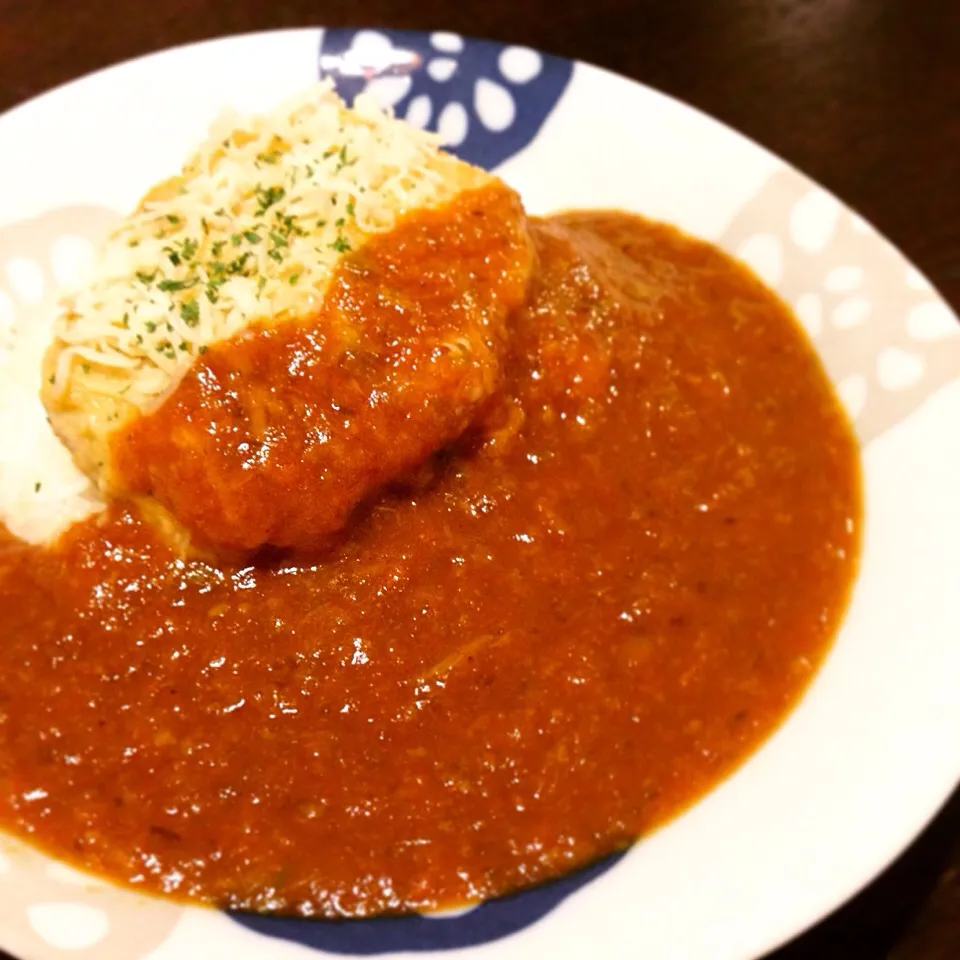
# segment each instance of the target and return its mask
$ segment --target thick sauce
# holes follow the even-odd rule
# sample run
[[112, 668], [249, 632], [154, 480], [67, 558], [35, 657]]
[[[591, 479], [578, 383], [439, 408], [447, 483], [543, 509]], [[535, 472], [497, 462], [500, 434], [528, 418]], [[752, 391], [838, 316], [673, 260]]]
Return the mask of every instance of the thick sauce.
[[490, 897], [548, 878], [629, 843], [700, 796], [747, 756], [784, 716], [816, 669], [843, 612], [856, 561], [860, 504], [856, 444], [810, 348], [780, 302], [716, 249], [661, 226], [621, 214], [578, 214], [534, 224], [538, 265], [527, 308], [516, 319], [504, 401], [487, 417], [492, 439], [467, 441], [357, 517], [349, 539], [311, 566], [290, 558], [232, 570], [176, 559], [123, 507], [73, 530], [52, 550], [0, 545], [0, 822], [56, 854], [135, 886], [232, 907], [338, 916], [421, 909]]
[[437, 450], [460, 436], [499, 388], [509, 313], [523, 302], [531, 270], [532, 248], [518, 195], [498, 181], [484, 188], [464, 192], [440, 208], [425, 210], [365, 244], [337, 273], [313, 316], [252, 329], [205, 352], [160, 408], [122, 428], [111, 442], [112, 467], [121, 490], [155, 496], [200, 543], [231, 551], [251, 551], [264, 545], [317, 549], [345, 527], [355, 506], [385, 484], [403, 476]]

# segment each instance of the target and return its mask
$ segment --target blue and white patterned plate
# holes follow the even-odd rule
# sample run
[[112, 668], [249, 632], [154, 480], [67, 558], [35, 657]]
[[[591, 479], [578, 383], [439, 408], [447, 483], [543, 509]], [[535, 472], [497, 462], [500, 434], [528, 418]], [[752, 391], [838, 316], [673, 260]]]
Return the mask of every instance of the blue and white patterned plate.
[[779, 159], [715, 121], [652, 90], [599, 69], [522, 48], [442, 33], [367, 30], [292, 31], [232, 38], [180, 48], [115, 67], [61, 88], [0, 117], [0, 378], [9, 375], [11, 330], [43, 337], [59, 287], [117, 215], [176, 167], [226, 104], [243, 111], [266, 109], [319, 76], [331, 76], [346, 99], [368, 87], [410, 122], [439, 131], [452, 151], [498, 172], [519, 190], [532, 214], [573, 207], [619, 207], [666, 219], [741, 256], [790, 302], [816, 345], [862, 437], [867, 516], [862, 571], [836, 647], [803, 701], [777, 734], [731, 778], [682, 817], [620, 856], [548, 885], [453, 915], [342, 922], [235, 916], [149, 899], [84, 876], [9, 838], [0, 840], [0, 947], [29, 960], [94, 957], [123, 960], [222, 960], [435, 954], [496, 960], [635, 957], [732, 960], [758, 956], [807, 926], [863, 885], [907, 844], [953, 788], [960, 772], [960, 702], [954, 687], [960, 671], [960, 510], [956, 496], [960, 464], [960, 327], [925, 279], [855, 214]]

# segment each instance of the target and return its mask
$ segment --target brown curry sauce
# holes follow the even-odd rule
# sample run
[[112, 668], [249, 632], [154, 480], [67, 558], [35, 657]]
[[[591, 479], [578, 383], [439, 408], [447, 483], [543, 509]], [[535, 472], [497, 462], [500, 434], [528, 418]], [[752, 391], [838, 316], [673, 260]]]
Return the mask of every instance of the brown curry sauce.
[[361, 512], [344, 544], [312, 562], [290, 558], [230, 569], [179, 560], [123, 505], [74, 528], [51, 549], [0, 542], [0, 824], [70, 861], [140, 888], [231, 907], [337, 917], [426, 909], [494, 896], [559, 874], [630, 843], [701, 796], [771, 733], [808, 683], [840, 622], [855, 569], [860, 509], [857, 445], [814, 354], [785, 307], [750, 274], [714, 248], [656, 223], [619, 213], [582, 213], [534, 223], [538, 265], [527, 305], [516, 318], [504, 398], [487, 420], [492, 439], [468, 438], [436, 459], [414, 484], [386, 495]]

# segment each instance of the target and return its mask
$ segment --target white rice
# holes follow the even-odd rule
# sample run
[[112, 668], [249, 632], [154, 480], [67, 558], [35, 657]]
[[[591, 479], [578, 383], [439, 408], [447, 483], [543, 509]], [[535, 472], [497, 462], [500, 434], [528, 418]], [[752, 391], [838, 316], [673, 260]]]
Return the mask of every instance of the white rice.
[[102, 508], [88, 479], [74, 464], [69, 453], [53, 432], [40, 399], [42, 357], [52, 337], [54, 313], [15, 308], [0, 341], [0, 511], [0, 520], [16, 535], [30, 542], [41, 543], [52, 539], [76, 521]]

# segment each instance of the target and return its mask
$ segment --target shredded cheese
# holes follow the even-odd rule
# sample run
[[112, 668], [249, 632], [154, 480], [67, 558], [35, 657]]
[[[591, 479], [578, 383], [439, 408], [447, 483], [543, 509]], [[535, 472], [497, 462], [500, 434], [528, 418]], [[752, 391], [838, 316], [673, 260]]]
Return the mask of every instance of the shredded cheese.
[[267, 322], [309, 314], [326, 288], [341, 257], [360, 246], [367, 235], [390, 229], [405, 211], [443, 202], [483, 173], [439, 151], [435, 137], [394, 118], [363, 94], [349, 111], [327, 81], [266, 115], [245, 119], [228, 113], [215, 123], [206, 142], [178, 176], [155, 188], [108, 239], [100, 253], [92, 283], [67, 301], [55, 327], [55, 360], [47, 369], [49, 395], [62, 401], [68, 391], [118, 396], [141, 410], [167, 393], [209, 344], [231, 336], [256, 319]]

